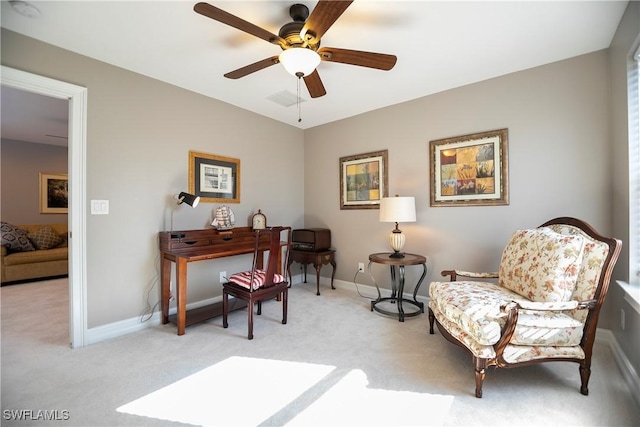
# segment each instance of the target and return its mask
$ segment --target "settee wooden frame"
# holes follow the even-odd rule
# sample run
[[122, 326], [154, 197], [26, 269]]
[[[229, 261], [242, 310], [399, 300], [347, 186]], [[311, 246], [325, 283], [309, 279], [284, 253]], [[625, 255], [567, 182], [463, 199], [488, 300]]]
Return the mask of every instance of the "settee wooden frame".
[[[518, 311], [523, 308], [517, 301], [507, 302], [501, 306], [501, 313], [507, 317], [505, 323], [501, 330], [500, 338], [494, 346], [496, 356], [492, 358], [478, 358], [460, 341], [450, 334], [435, 316], [433, 310], [429, 307], [430, 334], [434, 334], [434, 324], [447, 340], [463, 348], [472, 355], [475, 374], [475, 396], [481, 399], [483, 383], [486, 375], [486, 368], [493, 366], [500, 368], [511, 368], [549, 362], [565, 361], [578, 363], [581, 382], [580, 393], [588, 396], [588, 383], [590, 378], [592, 353], [600, 310], [607, 294], [614, 267], [621, 251], [622, 243], [619, 239], [602, 236], [597, 231], [584, 221], [575, 218], [561, 217], [547, 221], [538, 228], [559, 224], [574, 226], [593, 239], [605, 243], [609, 248], [599, 279], [593, 299], [578, 302], [578, 310], [589, 310], [584, 324], [583, 333], [580, 345], [585, 355], [584, 359], [572, 358], [561, 358], [557, 357], [531, 360], [515, 363], [510, 363], [504, 359], [503, 354], [514, 333], [518, 317]], [[454, 282], [460, 277], [465, 277], [479, 279], [498, 279], [498, 273], [475, 273], [457, 270], [443, 270], [440, 275], [450, 277], [449, 281]]]

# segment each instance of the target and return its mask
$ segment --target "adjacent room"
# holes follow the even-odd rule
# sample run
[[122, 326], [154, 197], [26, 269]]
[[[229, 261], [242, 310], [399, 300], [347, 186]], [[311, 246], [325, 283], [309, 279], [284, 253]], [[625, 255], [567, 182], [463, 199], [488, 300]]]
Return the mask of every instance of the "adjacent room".
[[640, 116], [639, 111], [640, 3], [633, 1], [259, 1], [127, 1], [123, 2], [1, 1], [1, 65], [0, 218], [2, 222], [1, 367], [3, 425], [434, 425], [637, 425], [640, 415]]

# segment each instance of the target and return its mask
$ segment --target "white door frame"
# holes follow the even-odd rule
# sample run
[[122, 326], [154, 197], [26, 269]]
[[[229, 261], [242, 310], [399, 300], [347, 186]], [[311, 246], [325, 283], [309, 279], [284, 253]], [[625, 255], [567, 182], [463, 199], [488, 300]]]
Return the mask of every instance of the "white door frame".
[[7, 67], [1, 66], [0, 81], [2, 85], [56, 98], [69, 100], [68, 170], [69, 176], [69, 276], [69, 334], [71, 348], [84, 347], [87, 331], [86, 292], [86, 211], [85, 207], [86, 203], [85, 187], [86, 177], [86, 128], [87, 106], [87, 88]]

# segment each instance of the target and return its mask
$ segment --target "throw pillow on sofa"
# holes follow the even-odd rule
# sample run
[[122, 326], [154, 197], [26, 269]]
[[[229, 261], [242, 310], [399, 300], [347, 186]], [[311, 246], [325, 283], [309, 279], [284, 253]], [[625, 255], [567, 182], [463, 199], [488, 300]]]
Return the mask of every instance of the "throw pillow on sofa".
[[27, 231], [5, 222], [0, 222], [1, 241], [1, 245], [6, 247], [10, 250], [16, 252], [34, 251], [35, 249], [28, 237]]
[[63, 239], [49, 226], [45, 226], [30, 234], [28, 236], [31, 241], [37, 250], [43, 250], [50, 249], [56, 247], [62, 243]]

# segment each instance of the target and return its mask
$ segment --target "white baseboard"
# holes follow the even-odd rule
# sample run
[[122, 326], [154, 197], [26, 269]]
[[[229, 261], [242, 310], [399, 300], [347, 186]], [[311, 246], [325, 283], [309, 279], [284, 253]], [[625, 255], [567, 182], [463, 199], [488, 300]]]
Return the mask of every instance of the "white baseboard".
[[608, 344], [614, 356], [614, 358], [623, 378], [629, 387], [631, 393], [635, 400], [637, 405], [640, 407], [640, 379], [632, 364], [618, 343], [612, 331], [598, 328], [596, 334], [596, 341], [602, 341]]
[[[152, 316], [143, 321], [142, 316], [119, 321], [86, 330], [85, 341], [86, 345], [91, 345], [109, 339], [115, 338], [127, 334], [142, 330], [148, 327], [161, 324], [161, 312], [154, 312]], [[188, 304], [187, 305], [187, 310], [194, 309], [222, 301], [222, 296], [217, 297]], [[169, 314], [172, 315], [178, 311], [175, 307], [170, 307]]]
[[[139, 317], [128, 319], [93, 328], [86, 330], [85, 343], [89, 345], [145, 329], [150, 326], [159, 325], [161, 321], [161, 312], [156, 312], [144, 322]], [[604, 329], [597, 329], [596, 340], [606, 342], [613, 354], [617, 365], [636, 402], [640, 407], [640, 378], [610, 330]], [[341, 289], [356, 292], [366, 297], [377, 298], [377, 290], [374, 286], [339, 280], [335, 280], [334, 285], [337, 289]], [[196, 302], [187, 305], [187, 309], [193, 309], [219, 302], [223, 299], [219, 296], [214, 298]], [[302, 275], [295, 275], [292, 279], [292, 285], [302, 284]], [[330, 285], [330, 278], [322, 276], [320, 280], [321, 285], [326, 286]], [[427, 303], [429, 298], [418, 294], [417, 299]], [[391, 293], [389, 289], [380, 289], [384, 297]], [[315, 276], [312, 281], [308, 274], [307, 285], [311, 283], [315, 284]], [[170, 315], [176, 313], [176, 308], [172, 307], [169, 311]], [[405, 293], [405, 297], [409, 298], [413, 296]]]

